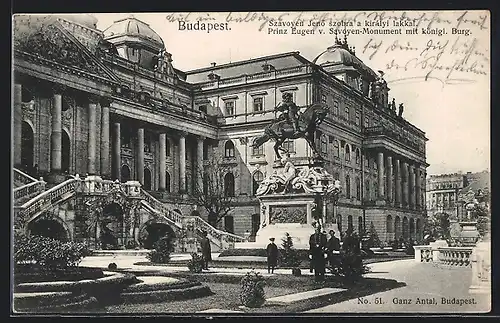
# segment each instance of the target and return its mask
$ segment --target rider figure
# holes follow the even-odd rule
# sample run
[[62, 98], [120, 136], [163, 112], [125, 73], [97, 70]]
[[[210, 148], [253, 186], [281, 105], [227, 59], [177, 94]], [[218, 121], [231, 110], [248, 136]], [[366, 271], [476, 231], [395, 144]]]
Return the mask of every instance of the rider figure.
[[287, 121], [291, 122], [292, 125], [294, 130], [294, 135], [298, 135], [299, 133], [298, 122], [298, 112], [299, 108], [293, 101], [293, 97], [291, 93], [287, 92], [285, 92], [282, 96], [282, 103], [275, 108], [275, 110], [285, 112], [284, 114], [287, 120]]

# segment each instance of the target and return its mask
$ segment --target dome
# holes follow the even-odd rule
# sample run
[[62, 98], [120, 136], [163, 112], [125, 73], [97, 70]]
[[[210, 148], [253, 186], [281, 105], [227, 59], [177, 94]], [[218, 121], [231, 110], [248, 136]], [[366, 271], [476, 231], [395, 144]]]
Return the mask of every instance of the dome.
[[355, 56], [353, 50], [349, 49], [346, 43], [335, 42], [336, 44], [327, 48], [327, 49], [316, 57], [313, 61], [313, 63], [321, 66], [342, 65], [348, 67], [352, 67], [365, 76], [369, 76], [375, 78], [377, 77], [377, 74], [370, 68], [363, 63], [359, 58]]
[[92, 15], [90, 14], [67, 14], [65, 15], [57, 15], [57, 17], [86, 27], [89, 28], [93, 29], [97, 29], [97, 25], [98, 19]]
[[112, 25], [103, 31], [105, 39], [113, 43], [119, 41], [120, 38], [124, 37], [131, 38], [129, 37], [136, 38], [149, 42], [150, 44], [159, 49], [164, 48], [164, 43], [160, 36], [146, 23], [135, 18], [131, 16], [126, 18], [115, 21]]

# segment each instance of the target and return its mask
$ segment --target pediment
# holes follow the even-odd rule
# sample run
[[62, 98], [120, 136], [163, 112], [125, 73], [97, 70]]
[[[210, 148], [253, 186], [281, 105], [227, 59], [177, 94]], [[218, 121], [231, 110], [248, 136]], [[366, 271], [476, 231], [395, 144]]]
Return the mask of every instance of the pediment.
[[[14, 24], [13, 45], [15, 51], [21, 52], [35, 59], [40, 58], [63, 65], [73, 71], [81, 73], [82, 71], [92, 75], [99, 76], [108, 80], [119, 82], [118, 77], [95, 56], [55, 19], [47, 18], [27, 22], [23, 21]], [[41, 59], [42, 65], [44, 60]]]

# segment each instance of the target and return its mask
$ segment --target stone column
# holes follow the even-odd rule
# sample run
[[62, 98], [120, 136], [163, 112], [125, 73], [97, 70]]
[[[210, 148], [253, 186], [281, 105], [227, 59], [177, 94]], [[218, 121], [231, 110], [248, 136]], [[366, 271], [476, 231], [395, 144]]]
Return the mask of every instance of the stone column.
[[384, 180], [384, 156], [383, 152], [378, 152], [378, 199], [383, 201], [384, 197], [384, 187], [385, 189]]
[[62, 93], [63, 89], [59, 87], [55, 87], [54, 90], [53, 100], [52, 117], [52, 123], [51, 146], [51, 173], [60, 173], [62, 164]]
[[137, 134], [138, 134], [137, 157], [137, 179], [143, 186], [144, 184], [144, 128], [139, 128]]
[[197, 178], [197, 187], [199, 191], [203, 190], [203, 158], [204, 142], [205, 138], [203, 137], [198, 137], [197, 142], [197, 161], [196, 166], [195, 175]]
[[421, 171], [418, 165], [417, 165], [415, 169], [415, 191], [416, 199], [415, 201], [416, 209], [419, 210], [421, 209]]
[[186, 133], [182, 132], [180, 135], [179, 142], [179, 170], [180, 168], [179, 177], [179, 181], [180, 185], [179, 190], [182, 193], [186, 193], [186, 137]]
[[402, 192], [401, 187], [401, 168], [400, 161], [401, 160], [397, 159], [395, 161], [396, 173], [395, 175], [396, 177], [395, 199], [395, 205], [399, 207], [401, 207], [401, 196]]
[[100, 164], [101, 174], [105, 177], [110, 177], [110, 162], [109, 158], [110, 154], [109, 155], [110, 147], [110, 138], [109, 115], [109, 107], [110, 103], [111, 103], [109, 99], [102, 99], [101, 102], [101, 115], [102, 113], [101, 122], [100, 159]]
[[387, 174], [386, 178], [387, 184], [387, 200], [391, 205], [393, 202], [393, 173], [392, 156], [387, 156]]
[[409, 204], [409, 181], [408, 166], [407, 162], [403, 162], [403, 166], [402, 173], [404, 179], [403, 182], [402, 186], [403, 188], [403, 206], [407, 207]]
[[97, 127], [96, 122], [96, 113], [98, 98], [93, 96], [89, 97], [88, 114], [88, 144], [87, 142], [88, 148], [88, 158], [87, 171], [89, 175], [96, 175], [96, 140], [97, 142], [96, 131]]
[[114, 139], [112, 156], [113, 170], [114, 170], [113, 179], [118, 179], [120, 182], [121, 178], [121, 131], [120, 127], [121, 127], [120, 123], [116, 122], [113, 129], [114, 135]]
[[410, 192], [409, 201], [410, 208], [415, 208], [415, 178], [414, 167], [413, 165], [409, 165], [409, 188]]
[[[22, 138], [22, 85], [15, 83], [14, 86], [14, 95], [13, 93], [14, 104], [12, 112], [14, 117], [14, 135], [13, 133], [14, 139], [13, 145], [14, 153], [14, 167], [22, 166], [21, 154]], [[32, 164], [27, 166], [33, 166]]]
[[160, 133], [159, 138], [159, 154], [160, 152], [159, 161], [159, 190], [161, 191], [165, 191], [166, 187], [166, 137], [166, 133]]

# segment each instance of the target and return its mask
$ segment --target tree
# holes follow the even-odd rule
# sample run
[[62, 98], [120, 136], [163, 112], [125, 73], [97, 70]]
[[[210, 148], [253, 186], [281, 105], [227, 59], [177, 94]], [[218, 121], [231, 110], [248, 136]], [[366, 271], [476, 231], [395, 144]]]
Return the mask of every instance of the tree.
[[375, 227], [373, 222], [371, 222], [369, 231], [368, 236], [369, 237], [367, 243], [369, 248], [374, 247], [379, 247], [381, 246], [381, 242], [376, 231]]
[[281, 253], [281, 263], [283, 266], [294, 267], [298, 267], [300, 264], [300, 259], [299, 259], [296, 251], [293, 246], [293, 240], [289, 233], [287, 231], [282, 239], [282, 243], [281, 245], [283, 249]]
[[437, 213], [427, 219], [425, 226], [425, 231], [424, 229], [425, 234], [428, 234], [435, 239], [450, 239], [450, 223], [449, 214], [445, 213]]
[[213, 158], [204, 162], [204, 168], [198, 168], [197, 176], [204, 178], [202, 184], [197, 180], [194, 181], [193, 190], [193, 198], [195, 203], [205, 209], [208, 214], [208, 221], [211, 225], [215, 226], [234, 209], [235, 194], [234, 189], [234, 181], [237, 175], [230, 166], [223, 164], [221, 159]]

